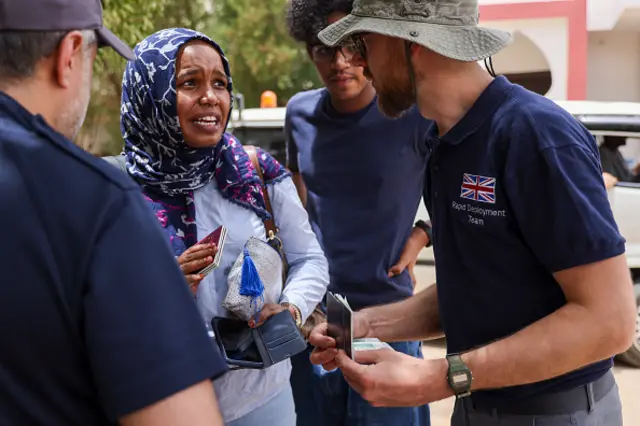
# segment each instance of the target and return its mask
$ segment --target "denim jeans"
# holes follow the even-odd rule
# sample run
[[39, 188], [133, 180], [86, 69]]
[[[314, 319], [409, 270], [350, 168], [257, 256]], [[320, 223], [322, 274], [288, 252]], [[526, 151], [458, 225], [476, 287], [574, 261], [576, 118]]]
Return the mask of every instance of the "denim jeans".
[[296, 426], [296, 416], [291, 386], [288, 386], [276, 396], [268, 401], [267, 403], [251, 412], [233, 421], [226, 423], [227, 426], [264, 426], [268, 425], [287, 426]]
[[[430, 426], [430, 415], [428, 405], [418, 407], [400, 408], [374, 408], [355, 391], [351, 389], [339, 370], [325, 371], [322, 367], [311, 364], [309, 358], [312, 348], [292, 358], [292, 372], [291, 381], [293, 389], [296, 409], [298, 426]], [[395, 342], [390, 345], [397, 351], [416, 357], [422, 357], [421, 342]]]

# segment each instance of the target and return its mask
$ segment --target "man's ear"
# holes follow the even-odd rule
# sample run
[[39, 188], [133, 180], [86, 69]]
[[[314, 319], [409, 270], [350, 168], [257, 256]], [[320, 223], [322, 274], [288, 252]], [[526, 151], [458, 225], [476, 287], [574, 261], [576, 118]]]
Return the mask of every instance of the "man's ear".
[[54, 82], [62, 88], [68, 88], [74, 77], [74, 73], [78, 68], [82, 67], [83, 43], [83, 37], [81, 31], [71, 31], [60, 42], [57, 49], [54, 54], [54, 69], [55, 71]]

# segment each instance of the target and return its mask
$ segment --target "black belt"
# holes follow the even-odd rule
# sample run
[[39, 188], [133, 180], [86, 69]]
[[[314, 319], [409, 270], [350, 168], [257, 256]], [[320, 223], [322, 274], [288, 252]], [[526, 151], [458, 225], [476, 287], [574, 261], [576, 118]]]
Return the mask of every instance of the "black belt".
[[570, 390], [549, 394], [535, 396], [518, 401], [510, 402], [504, 406], [498, 407], [492, 404], [486, 404], [480, 401], [475, 401], [472, 394], [470, 397], [472, 406], [475, 410], [489, 413], [513, 415], [558, 415], [567, 414], [579, 411], [592, 411], [594, 404], [603, 398], [613, 387], [615, 383], [615, 379], [612, 372], [609, 371], [596, 381], [580, 386]]

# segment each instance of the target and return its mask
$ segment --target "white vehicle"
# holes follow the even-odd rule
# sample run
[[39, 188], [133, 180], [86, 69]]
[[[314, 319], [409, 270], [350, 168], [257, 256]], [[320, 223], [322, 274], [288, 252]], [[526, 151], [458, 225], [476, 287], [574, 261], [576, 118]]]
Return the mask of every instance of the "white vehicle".
[[[621, 148], [621, 152], [631, 161], [640, 159], [640, 103], [580, 101], [561, 101], [556, 102], [573, 115], [600, 140], [603, 135], [627, 136], [627, 145]], [[619, 356], [619, 359], [633, 366], [640, 368], [640, 184], [620, 182], [609, 193], [609, 198], [616, 221], [622, 234], [626, 240], [626, 257], [633, 278], [637, 307], [637, 323], [634, 343], [630, 349]], [[238, 102], [239, 108], [233, 111], [229, 130], [236, 135], [242, 143], [260, 146], [285, 165], [286, 161], [286, 143], [283, 129], [286, 109], [273, 107], [244, 109], [241, 97]], [[425, 248], [419, 256], [419, 264], [434, 264], [433, 249]], [[421, 202], [416, 219], [428, 219], [428, 212]], [[266, 100], [275, 106], [272, 92], [267, 92]]]
[[[619, 149], [630, 165], [635, 164], [640, 158], [640, 103], [622, 102], [569, 101], [556, 102], [573, 115], [601, 142], [603, 136], [609, 135], [627, 137], [627, 144]], [[625, 183], [621, 182], [609, 191], [609, 200], [620, 231], [626, 240], [626, 256], [634, 284], [637, 309], [635, 339], [631, 348], [617, 358], [633, 366], [640, 368], [640, 214], [640, 183]]]

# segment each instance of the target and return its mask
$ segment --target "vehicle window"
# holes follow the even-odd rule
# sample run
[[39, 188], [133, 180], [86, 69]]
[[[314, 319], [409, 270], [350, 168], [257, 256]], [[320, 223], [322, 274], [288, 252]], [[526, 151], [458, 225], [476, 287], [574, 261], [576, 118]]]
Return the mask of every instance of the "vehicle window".
[[620, 151], [625, 159], [629, 164], [632, 168], [640, 159], [640, 135], [636, 138], [628, 137], [624, 146], [620, 147]]
[[628, 136], [623, 136], [612, 134], [603, 133], [597, 137], [599, 147], [601, 164], [604, 171], [612, 175], [618, 179], [620, 184], [627, 186], [631, 186], [638, 187], [640, 182], [640, 169], [638, 165], [640, 158], [640, 137]]
[[264, 150], [272, 155], [276, 160], [282, 164], [286, 164], [286, 143], [283, 128], [279, 127], [272, 128], [248, 127], [241, 127], [239, 128], [234, 128], [232, 132], [239, 140], [244, 145], [252, 145], [261, 147]]

